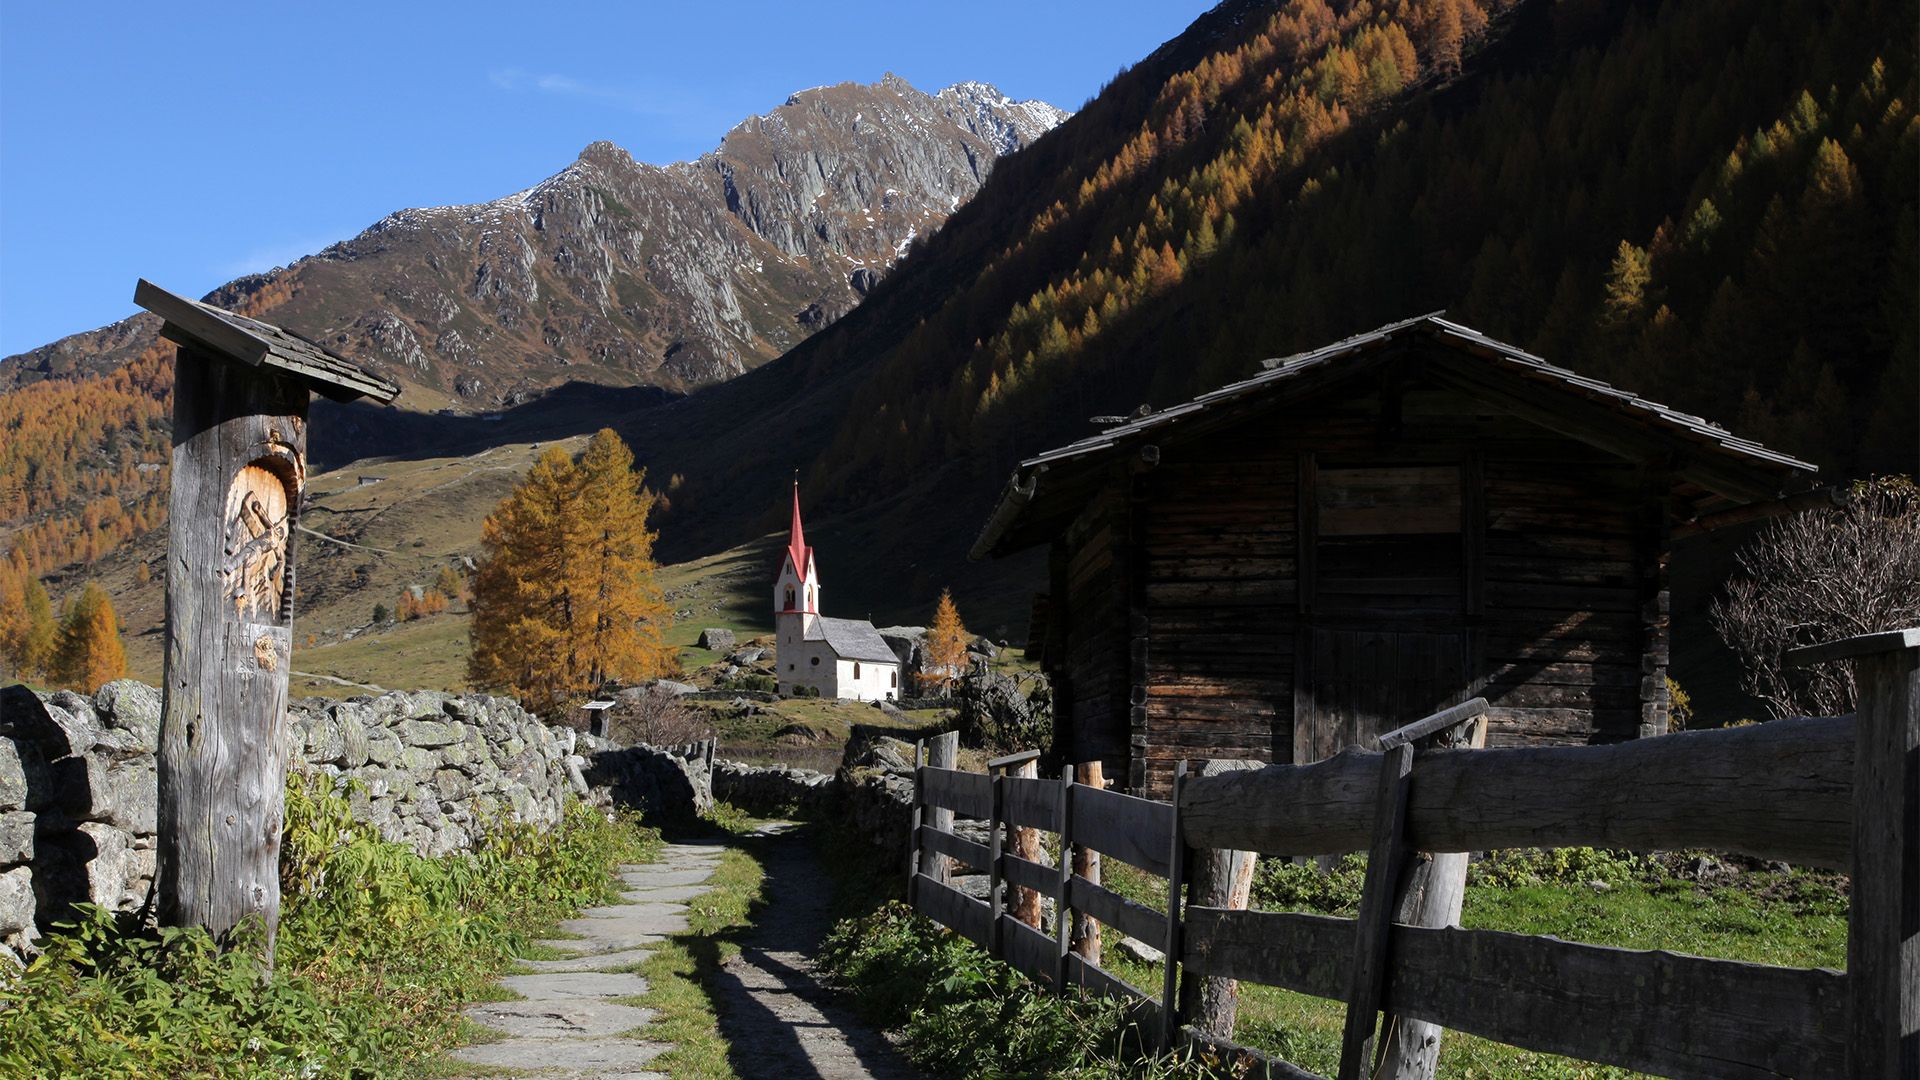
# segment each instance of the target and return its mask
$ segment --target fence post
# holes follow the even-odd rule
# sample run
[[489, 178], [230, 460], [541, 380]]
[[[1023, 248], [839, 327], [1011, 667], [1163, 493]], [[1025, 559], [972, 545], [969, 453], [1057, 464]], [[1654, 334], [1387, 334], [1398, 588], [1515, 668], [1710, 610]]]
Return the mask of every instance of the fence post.
[[[1015, 886], [1011, 911], [1012, 917], [1032, 928], [1039, 929], [1042, 921], [1041, 895], [1038, 891], [1022, 886]], [[1038, 830], [1030, 827], [1010, 827], [1010, 837], [1013, 855], [1034, 862], [1041, 862], [1041, 846]], [[1013, 776], [1038, 779], [1037, 759], [1030, 759], [1016, 765], [1010, 772]]]
[[1180, 795], [1186, 781], [1188, 768], [1187, 761], [1177, 763], [1170, 797], [1172, 810], [1165, 939], [1162, 946], [1163, 984], [1158, 1048], [1164, 1052], [1172, 1049], [1177, 1029], [1179, 960], [1181, 947], [1181, 896], [1185, 858], [1185, 845], [1180, 822]]
[[[1221, 849], [1194, 850], [1188, 894], [1188, 904], [1242, 911], [1248, 907], [1256, 859], [1255, 852]], [[1238, 981], [1230, 978], [1188, 975], [1181, 987], [1179, 1023], [1231, 1040], [1237, 1020]], [[1264, 762], [1236, 760], [1208, 760], [1201, 765], [1200, 775], [1204, 777], [1262, 767]]]
[[1847, 968], [1851, 1023], [1849, 1076], [1873, 1080], [1920, 1077], [1920, 627], [1849, 638], [1787, 652], [1785, 662], [1797, 666], [1841, 659], [1853, 659], [1857, 699], [1854, 777], [1852, 872]]
[[[1465, 851], [1416, 856], [1403, 878], [1395, 921], [1410, 926], [1439, 928], [1457, 924], [1462, 910], [1469, 857]], [[1381, 1025], [1383, 1044], [1376, 1076], [1379, 1080], [1431, 1080], [1435, 1075], [1444, 1028], [1433, 1023], [1388, 1013]], [[1438, 748], [1484, 749], [1488, 722], [1483, 709], [1479, 714], [1413, 741], [1417, 751]]]
[[1358, 1080], [1367, 1074], [1379, 1008], [1385, 993], [1388, 938], [1394, 913], [1394, 894], [1406, 860], [1405, 823], [1414, 747], [1404, 742], [1381, 755], [1377, 809], [1368, 866], [1354, 932], [1355, 950], [1337, 1080]]
[[920, 831], [925, 803], [924, 794], [924, 772], [926, 761], [926, 745], [924, 739], [915, 742], [914, 775], [914, 786], [911, 804], [907, 859], [907, 901], [910, 906], [917, 908], [918, 878], [921, 871], [921, 856]]
[[[1073, 923], [1071, 948], [1083, 961], [1098, 965], [1101, 959], [1101, 924], [1091, 915], [1076, 910]], [[1073, 853], [1073, 873], [1095, 885], [1101, 884], [1101, 857], [1098, 851], [1084, 846], [1075, 846]], [[1079, 784], [1098, 789], [1104, 789], [1103, 765], [1096, 760], [1079, 765]]]
[[989, 925], [989, 955], [997, 959], [1003, 958], [1002, 940], [1003, 934], [1002, 918], [1005, 912], [1004, 893], [1004, 879], [1001, 863], [1003, 848], [1004, 795], [1003, 772], [989, 763], [988, 772], [990, 787], [989, 844], [989, 889], [988, 893]]
[[1074, 919], [1070, 914], [1069, 889], [1073, 863], [1070, 838], [1072, 827], [1071, 808], [1072, 766], [1064, 766], [1060, 775], [1055, 820], [1055, 827], [1058, 838], [1057, 869], [1058, 873], [1055, 894], [1055, 919], [1054, 928], [1056, 940], [1055, 991], [1064, 993], [1067, 987], [1068, 960]]
[[[952, 770], [957, 766], [958, 731], [950, 731], [935, 736], [929, 741], [927, 767]], [[943, 854], [933, 853], [924, 863], [920, 871], [939, 884], [951, 884], [951, 860]], [[954, 811], [949, 808], [935, 806], [928, 808], [924, 823], [932, 831], [952, 834], [954, 830]]]

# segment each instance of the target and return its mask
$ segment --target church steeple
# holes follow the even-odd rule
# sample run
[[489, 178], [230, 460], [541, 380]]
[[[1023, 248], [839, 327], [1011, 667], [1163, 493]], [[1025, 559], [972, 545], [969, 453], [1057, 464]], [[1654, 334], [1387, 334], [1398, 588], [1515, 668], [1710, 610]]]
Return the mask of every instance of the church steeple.
[[812, 615], [819, 612], [819, 586], [812, 548], [806, 544], [799, 502], [797, 477], [793, 489], [789, 536], [782, 565], [775, 587], [774, 609], [776, 614], [793, 613]]

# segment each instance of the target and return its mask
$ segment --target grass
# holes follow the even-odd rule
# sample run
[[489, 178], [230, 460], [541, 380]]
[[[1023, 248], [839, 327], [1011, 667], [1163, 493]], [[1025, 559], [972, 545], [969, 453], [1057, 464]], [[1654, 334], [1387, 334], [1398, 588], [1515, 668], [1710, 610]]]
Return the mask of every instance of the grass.
[[[1468, 885], [1461, 923], [1466, 928], [1550, 935], [1567, 940], [1637, 949], [1657, 949], [1782, 966], [1839, 968], [1845, 964], [1847, 908], [1830, 875], [1793, 871], [1755, 871], [1742, 875], [1740, 887], [1707, 886], [1675, 877], [1649, 861], [1598, 853], [1580, 857], [1572, 868], [1556, 875], [1548, 858], [1531, 860], [1536, 872], [1516, 874], [1478, 869]], [[1337, 1068], [1345, 1008], [1339, 1002], [1243, 982], [1236, 1040], [1327, 1076]], [[1627, 1071], [1525, 1050], [1452, 1031], [1443, 1039], [1440, 1075], [1594, 1080], [1638, 1075]], [[1165, 881], [1111, 859], [1103, 861], [1104, 885], [1140, 902], [1164, 905]], [[1351, 864], [1333, 874], [1331, 888], [1290, 892], [1313, 901], [1292, 906], [1351, 916], [1359, 878]], [[1103, 965], [1142, 989], [1159, 986], [1160, 967], [1134, 963], [1116, 950], [1117, 938], [1110, 930], [1103, 941]], [[1296, 878], [1318, 873], [1303, 866]]]
[[[632, 968], [649, 981], [649, 993], [633, 1002], [657, 1010], [657, 1018], [645, 1029], [645, 1037], [674, 1043], [674, 1047], [653, 1064], [678, 1080], [725, 1080], [736, 1075], [729, 1058], [730, 1047], [722, 1035], [709, 990], [724, 964], [739, 954], [738, 937], [751, 927], [755, 911], [763, 905], [765, 872], [749, 840], [723, 850], [708, 891], [688, 904], [688, 929], [657, 946], [649, 958]], [[755, 824], [738, 812], [725, 807], [713, 820], [736, 836]]]
[[75, 920], [43, 942], [44, 952], [25, 970], [0, 964], [0, 1076], [93, 1075], [133, 1078], [296, 1075], [419, 1076], [424, 1062], [464, 1033], [459, 1010], [464, 1001], [496, 991], [487, 986], [530, 935], [554, 920], [611, 895], [613, 866], [657, 852], [658, 834], [574, 803], [559, 826], [544, 830], [502, 820], [486, 830], [480, 851], [438, 859], [425, 858], [352, 820], [346, 798], [296, 775], [289, 785], [281, 867], [284, 897], [274, 967], [263, 967], [258, 936], [242, 931], [222, 949], [203, 930], [149, 929], [97, 907], [83, 906]]

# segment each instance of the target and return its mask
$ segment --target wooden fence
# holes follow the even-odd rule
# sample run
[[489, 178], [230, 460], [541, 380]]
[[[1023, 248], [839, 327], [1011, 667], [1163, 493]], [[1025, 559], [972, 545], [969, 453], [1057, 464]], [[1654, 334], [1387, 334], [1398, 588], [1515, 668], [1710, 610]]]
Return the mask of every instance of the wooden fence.
[[[1443, 1027], [1530, 1049], [1674, 1077], [1920, 1077], [1920, 629], [1854, 638], [1789, 654], [1795, 663], [1853, 660], [1860, 703], [1856, 716], [1789, 720], [1604, 746], [1500, 749], [1434, 749], [1433, 740], [1475, 723], [1485, 703], [1471, 702], [1383, 737], [1381, 751], [1350, 749], [1321, 762], [1206, 775], [1178, 771], [1172, 803], [1152, 802], [1060, 779], [1014, 775], [1024, 755], [995, 762], [986, 775], [955, 771], [950, 740], [918, 769], [910, 875], [911, 904], [1037, 980], [1128, 997], [1164, 1046], [1178, 1040], [1217, 1052], [1244, 1053], [1180, 1014], [1176, 978], [1251, 981], [1346, 1002], [1339, 1078], [1431, 1076]], [[1409, 919], [1409, 888], [1441, 860], [1421, 854], [1581, 845], [1644, 850], [1708, 848], [1852, 873], [1847, 972], [1787, 968], [1456, 927], [1458, 898], [1439, 920]], [[1213, 849], [1299, 856], [1368, 851], [1369, 863], [1357, 919], [1245, 910], [1181, 899], [1186, 872]], [[1164, 985], [1136, 988], [1070, 949], [1071, 910], [1165, 948]], [[1139, 905], [1072, 872], [1068, 850], [1088, 848], [1168, 879], [1165, 907]], [[1057, 914], [1051, 935], [1008, 913], [1009, 887], [1052, 896]], [[1005, 840], [1025, 828], [1061, 837], [1055, 866], [1007, 852]], [[990, 875], [984, 902], [951, 887], [948, 857]], [[1248, 1057], [1254, 1075], [1312, 1077], [1291, 1064]], [[954, 834], [953, 813], [987, 822], [987, 844]]]

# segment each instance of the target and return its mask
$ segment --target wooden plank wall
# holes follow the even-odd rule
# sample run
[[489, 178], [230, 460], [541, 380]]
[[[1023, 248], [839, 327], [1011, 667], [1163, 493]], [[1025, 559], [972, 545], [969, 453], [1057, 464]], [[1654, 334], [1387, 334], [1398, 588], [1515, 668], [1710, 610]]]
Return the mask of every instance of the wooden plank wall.
[[[1294, 683], [1299, 625], [1354, 628], [1380, 610], [1396, 633], [1467, 632], [1472, 670], [1456, 699], [1478, 692], [1490, 701], [1490, 746], [1625, 740], [1664, 726], [1666, 653], [1664, 476], [1507, 414], [1457, 392], [1412, 384], [1387, 395], [1365, 390], [1254, 416], [1203, 438], [1161, 448], [1160, 462], [1135, 480], [1120, 473], [1064, 538], [1052, 596], [1068, 595], [1060, 671], [1070, 680], [1070, 758], [1125, 766], [1131, 684], [1129, 599], [1144, 593], [1147, 630], [1143, 794], [1165, 798], [1176, 760], [1187, 758], [1293, 759]], [[1343, 548], [1337, 535], [1315, 545], [1316, 577], [1300, 605], [1298, 480], [1302, 456], [1312, 454], [1318, 469], [1404, 467], [1415, 481], [1446, 465], [1479, 488], [1444, 497], [1445, 512], [1461, 514], [1460, 552], [1484, 567], [1455, 588], [1442, 572], [1368, 550], [1364, 537]], [[1384, 561], [1379, 576], [1419, 579], [1396, 615], [1394, 598], [1359, 577]], [[1342, 598], [1365, 598], [1367, 612], [1344, 612]], [[1439, 599], [1459, 615], [1436, 612]]]
[[1290, 746], [1296, 536], [1294, 454], [1268, 443], [1231, 440], [1166, 459], [1144, 476], [1141, 565], [1152, 637], [1148, 663], [1146, 795], [1166, 798], [1176, 762], [1183, 757], [1271, 760], [1274, 746]]

